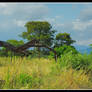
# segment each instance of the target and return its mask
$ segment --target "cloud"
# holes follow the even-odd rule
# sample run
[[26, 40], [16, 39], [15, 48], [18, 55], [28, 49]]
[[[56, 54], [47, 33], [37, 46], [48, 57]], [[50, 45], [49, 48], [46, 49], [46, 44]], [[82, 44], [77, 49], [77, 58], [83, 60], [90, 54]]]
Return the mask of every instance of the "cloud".
[[88, 21], [92, 20], [92, 6], [90, 7], [88, 7], [84, 9], [80, 12], [79, 19], [82, 21]]
[[92, 26], [92, 20], [83, 22], [84, 21], [81, 21], [78, 19], [72, 22], [73, 26], [73, 29], [76, 30], [83, 31], [87, 29], [88, 27]]
[[49, 11], [47, 6], [43, 4], [29, 3], [0, 3], [0, 12], [1, 10], [0, 15], [0, 40], [3, 40], [12, 39], [10, 38], [15, 39], [21, 39], [17, 36], [20, 34], [24, 31], [27, 29], [25, 28], [24, 25], [27, 21], [31, 21], [44, 18], [45, 17], [48, 15], [48, 11]]
[[17, 19], [29, 19], [33, 18], [31, 19], [41, 18], [47, 14], [48, 12], [48, 8], [43, 4], [35, 4], [27, 3], [29, 4], [23, 3], [18, 4], [20, 3], [6, 3], [8, 4], [4, 3], [6, 4], [1, 3], [0, 10], [2, 10], [2, 12], [0, 14], [6, 15], [9, 16], [13, 16]]
[[89, 46], [87, 45], [92, 44], [92, 39], [87, 39], [89, 40], [77, 40], [76, 44], [81, 45]]
[[[26, 30], [26, 28], [24, 26], [26, 22], [31, 21], [38, 21], [36, 20], [43, 21], [48, 21], [52, 26], [52, 27], [58, 31], [58, 33], [61, 32], [61, 33], [65, 32], [70, 33], [71, 36], [73, 40], [76, 40], [76, 44], [81, 45], [87, 45], [91, 44], [92, 40], [91, 41], [92, 35], [92, 12], [91, 8], [88, 7], [84, 9], [80, 12], [79, 16], [76, 17], [76, 19], [69, 21], [65, 21], [63, 20], [67, 17], [60, 15], [56, 14], [52, 16], [48, 16], [49, 14], [49, 8], [44, 4], [28, 3], [0, 3], [0, 12], [1, 10], [0, 15], [0, 37], [3, 37], [4, 40], [4, 34], [6, 37], [6, 39], [13, 38], [13, 37], [16, 38], [18, 37], [16, 36]], [[74, 7], [75, 9], [75, 6]]]
[[0, 3], [0, 8], [6, 7], [7, 5], [7, 3]]
[[14, 27], [24, 27], [24, 25], [27, 21], [31, 21], [44, 18], [45, 17], [48, 15], [48, 7], [47, 6], [43, 4], [29, 3], [0, 3], [0, 11], [3, 11], [1, 12], [0, 13], [0, 21], [1, 19], [0, 24], [0, 29], [3, 29], [3, 31], [7, 31], [4, 29], [8, 29], [11, 28], [12, 29]]
[[62, 19], [62, 16], [55, 16], [53, 17], [49, 18], [51, 17], [45, 17], [41, 19], [36, 20], [39, 21], [47, 21], [52, 25], [53, 29], [58, 29], [59, 31], [59, 28], [62, 29], [60, 28], [64, 26], [64, 23], [59, 22], [60, 19]]
[[24, 27], [24, 25], [25, 25], [27, 21], [25, 20], [14, 20], [14, 24], [18, 26], [19, 27]]
[[69, 33], [73, 40], [76, 40], [76, 43], [74, 44], [81, 45], [87, 45], [91, 44], [92, 40], [91, 41], [92, 37], [92, 29], [91, 31], [92, 27], [92, 20], [88, 21], [86, 21], [84, 22], [79, 19], [76, 19], [72, 21], [68, 21], [63, 23], [58, 21], [57, 19], [56, 21], [56, 17], [52, 17], [54, 18], [47, 18], [48, 21], [52, 24], [53, 24], [54, 28], [59, 32], [57, 33], [62, 33], [66, 32]]
[[4, 17], [13, 19], [22, 20], [26, 20], [24, 19], [29, 20], [39, 19], [45, 17], [48, 13], [48, 7], [46, 5], [42, 4], [26, 3], [28, 4], [24, 3], [0, 3], [0, 11], [3, 11], [1, 12], [0, 13], [0, 15], [4, 16]]
[[73, 40], [74, 39], [76, 39], [76, 44], [81, 45], [85, 45], [89, 46], [87, 45], [92, 44], [92, 34], [91, 36], [92, 32], [92, 5], [89, 9], [89, 7], [87, 7], [81, 11], [79, 15], [75, 20], [71, 22], [72, 26], [71, 25], [72, 29], [71, 27], [72, 33]]

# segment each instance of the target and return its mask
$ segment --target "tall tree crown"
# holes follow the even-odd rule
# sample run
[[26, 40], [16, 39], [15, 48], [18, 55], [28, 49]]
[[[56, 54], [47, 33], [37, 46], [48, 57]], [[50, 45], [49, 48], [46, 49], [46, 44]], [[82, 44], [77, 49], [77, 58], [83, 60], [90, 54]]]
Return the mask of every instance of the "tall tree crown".
[[27, 22], [25, 25], [25, 26], [27, 29], [27, 31], [22, 33], [21, 36], [23, 38], [29, 40], [36, 39], [40, 41], [42, 43], [44, 43], [50, 46], [52, 45], [54, 38], [54, 34], [56, 31], [52, 29], [52, 28], [51, 24], [46, 21], [29, 21], [31, 22]]
[[70, 34], [69, 34], [65, 32], [66, 33], [58, 33], [56, 36], [56, 44], [57, 46], [61, 46], [65, 44], [68, 45], [70, 45], [76, 41], [71, 39], [73, 38], [70, 37]]

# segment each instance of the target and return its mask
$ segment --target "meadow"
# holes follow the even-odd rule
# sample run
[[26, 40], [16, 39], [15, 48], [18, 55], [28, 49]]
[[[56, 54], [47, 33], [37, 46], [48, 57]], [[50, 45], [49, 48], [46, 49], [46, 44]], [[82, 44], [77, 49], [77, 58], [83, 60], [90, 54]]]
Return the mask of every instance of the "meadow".
[[16, 56], [12, 58], [12, 62], [10, 57], [0, 57], [0, 89], [92, 89], [92, 67], [92, 57], [91, 53], [90, 55], [83, 54], [85, 55], [80, 54], [74, 55], [70, 53], [69, 53], [62, 55], [60, 59], [59, 57], [58, 60], [57, 64], [53, 58], [38, 58], [22, 57], [24, 58], [18, 57]]

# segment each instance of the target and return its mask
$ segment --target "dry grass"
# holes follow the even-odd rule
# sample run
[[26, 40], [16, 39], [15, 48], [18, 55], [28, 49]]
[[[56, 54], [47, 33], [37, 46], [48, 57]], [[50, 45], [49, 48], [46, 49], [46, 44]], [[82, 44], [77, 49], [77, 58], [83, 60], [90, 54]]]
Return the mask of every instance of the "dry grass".
[[86, 73], [82, 70], [77, 71], [71, 68], [68, 69], [64, 67], [65, 68], [59, 69], [57, 67], [57, 65], [54, 60], [45, 59], [43, 58], [39, 59], [37, 58], [33, 59], [29, 59], [25, 57], [23, 58], [21, 58], [13, 57], [12, 63], [10, 60], [10, 57], [6, 58], [7, 57], [0, 57], [0, 80], [5, 80], [5, 83], [1, 83], [1, 89], [91, 89], [92, 87], [92, 83], [89, 79], [89, 76], [85, 74]]

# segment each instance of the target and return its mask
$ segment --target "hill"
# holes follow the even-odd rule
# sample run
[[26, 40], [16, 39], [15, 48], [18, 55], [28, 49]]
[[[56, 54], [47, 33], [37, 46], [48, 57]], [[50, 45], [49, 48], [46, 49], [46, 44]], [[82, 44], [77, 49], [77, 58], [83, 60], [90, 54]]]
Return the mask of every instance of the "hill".
[[75, 47], [79, 52], [83, 54], [84, 53], [90, 54], [91, 50], [92, 51], [89, 46], [79, 45], [75, 45]]

